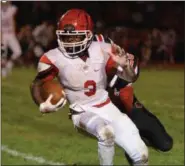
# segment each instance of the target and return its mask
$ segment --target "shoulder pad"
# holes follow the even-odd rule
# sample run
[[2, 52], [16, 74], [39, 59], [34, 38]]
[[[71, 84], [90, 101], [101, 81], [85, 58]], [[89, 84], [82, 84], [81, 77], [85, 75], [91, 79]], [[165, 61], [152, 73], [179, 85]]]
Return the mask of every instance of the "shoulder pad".
[[52, 66], [50, 64], [42, 63], [44, 62], [39, 62], [38, 65], [37, 69], [38, 73], [46, 70], [50, 68]]

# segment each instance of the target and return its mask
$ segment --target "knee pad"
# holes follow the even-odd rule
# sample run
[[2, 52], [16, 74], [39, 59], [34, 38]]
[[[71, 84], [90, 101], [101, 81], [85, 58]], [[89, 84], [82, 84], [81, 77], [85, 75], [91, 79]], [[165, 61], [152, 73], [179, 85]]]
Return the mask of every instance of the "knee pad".
[[113, 127], [110, 125], [104, 125], [106, 126], [102, 126], [98, 131], [98, 136], [99, 142], [100, 142], [107, 146], [111, 146], [114, 145], [114, 137], [115, 139], [114, 131]]

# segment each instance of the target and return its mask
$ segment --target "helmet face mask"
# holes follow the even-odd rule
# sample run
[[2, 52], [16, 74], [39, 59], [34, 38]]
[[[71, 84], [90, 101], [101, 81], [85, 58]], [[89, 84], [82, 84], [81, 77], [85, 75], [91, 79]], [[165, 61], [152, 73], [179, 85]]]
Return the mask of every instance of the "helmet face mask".
[[70, 58], [74, 58], [79, 55], [76, 55], [82, 52], [88, 48], [92, 40], [93, 35], [91, 31], [87, 30], [88, 31], [77, 31], [67, 32], [59, 30], [58, 30], [56, 31], [58, 44], [60, 48], [61, 49], [67, 53], [70, 57]]
[[61, 18], [58, 24], [58, 28], [56, 31], [57, 39], [59, 47], [62, 51], [66, 52], [68, 57], [71, 58], [75, 58], [79, 57], [79, 54], [86, 50], [90, 45], [92, 41], [93, 34], [92, 33], [93, 23], [90, 17], [85, 11], [78, 9], [72, 9], [65, 13]]

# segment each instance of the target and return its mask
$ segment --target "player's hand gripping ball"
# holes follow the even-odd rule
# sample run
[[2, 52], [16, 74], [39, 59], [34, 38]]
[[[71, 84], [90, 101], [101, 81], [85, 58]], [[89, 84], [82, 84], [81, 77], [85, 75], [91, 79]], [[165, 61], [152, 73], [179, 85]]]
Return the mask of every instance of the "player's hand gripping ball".
[[41, 103], [40, 106], [40, 111], [43, 113], [56, 111], [60, 108], [64, 107], [67, 101], [66, 100], [66, 96], [64, 91], [60, 83], [54, 80], [50, 81], [47, 81], [41, 85], [40, 92], [42, 99], [46, 102]]

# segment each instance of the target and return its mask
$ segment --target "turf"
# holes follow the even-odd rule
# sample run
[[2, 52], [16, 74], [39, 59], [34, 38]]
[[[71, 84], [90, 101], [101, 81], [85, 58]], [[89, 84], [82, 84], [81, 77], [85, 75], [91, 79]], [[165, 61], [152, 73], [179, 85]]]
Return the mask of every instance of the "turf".
[[[13, 149], [23, 153], [30, 153], [36, 156], [41, 156], [48, 160], [68, 164], [98, 165], [97, 146], [97, 141], [81, 134], [77, 133], [67, 115], [68, 111], [67, 105], [64, 110], [56, 113], [45, 115], [40, 114], [37, 107], [32, 100], [29, 91], [29, 85], [37, 72], [33, 69], [18, 68], [14, 70], [12, 75], [6, 79], [2, 80], [1, 87], [2, 102], [1, 100], [2, 112], [1, 123], [2, 145], [6, 145], [11, 149]], [[152, 165], [184, 165], [184, 71], [181, 69], [175, 70], [166, 70], [146, 69], [141, 71], [140, 77], [134, 85], [136, 94], [153, 113], [158, 116], [170, 134], [174, 139], [174, 146], [172, 150], [166, 153], [158, 152], [150, 148], [149, 149], [149, 163]], [[38, 162], [26, 160], [20, 157], [15, 157], [3, 151], [1, 159], [3, 165], [29, 165], [38, 164]], [[116, 147], [116, 152], [114, 162], [117, 165], [126, 165], [128, 164], [120, 148]]]

